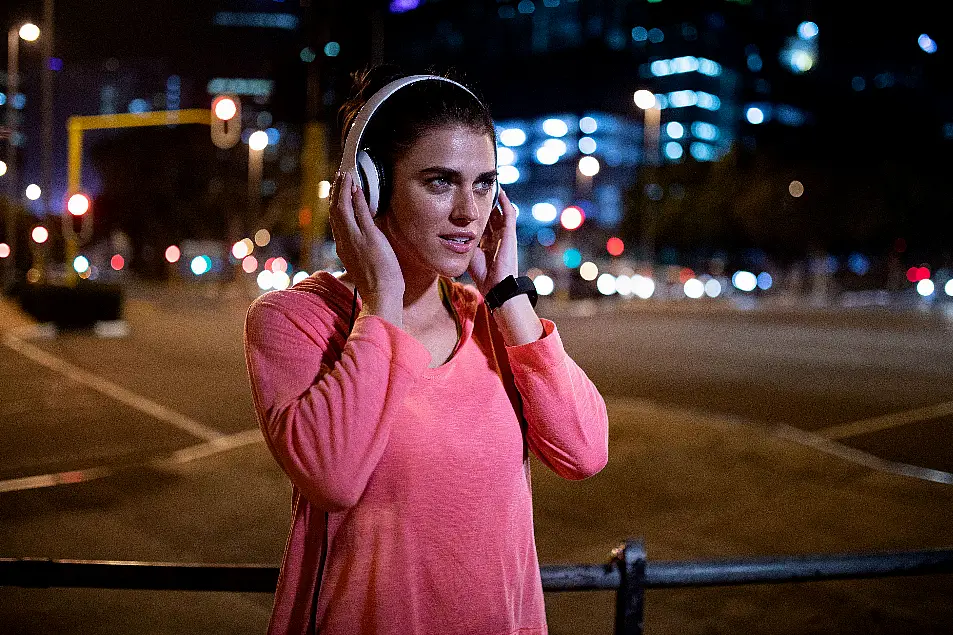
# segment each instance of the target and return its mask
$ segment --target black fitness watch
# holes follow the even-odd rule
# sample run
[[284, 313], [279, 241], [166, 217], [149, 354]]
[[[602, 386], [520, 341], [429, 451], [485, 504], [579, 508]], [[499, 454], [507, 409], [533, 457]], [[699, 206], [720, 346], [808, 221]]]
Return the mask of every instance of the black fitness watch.
[[514, 277], [513, 275], [509, 275], [491, 289], [487, 294], [485, 299], [487, 306], [491, 313], [505, 302], [510, 299], [518, 295], [525, 294], [528, 296], [532, 306], [535, 307], [538, 299], [538, 294], [534, 282], [527, 276]]

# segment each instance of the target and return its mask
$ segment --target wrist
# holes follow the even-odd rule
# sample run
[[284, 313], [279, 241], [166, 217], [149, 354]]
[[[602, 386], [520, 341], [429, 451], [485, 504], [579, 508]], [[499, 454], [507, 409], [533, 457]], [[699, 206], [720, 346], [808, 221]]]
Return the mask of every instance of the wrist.
[[535, 285], [529, 277], [509, 275], [491, 288], [485, 295], [486, 304], [491, 314], [506, 304], [519, 297], [523, 297], [530, 303], [531, 307], [535, 307], [538, 295]]
[[399, 297], [392, 293], [378, 295], [372, 294], [367, 297], [361, 296], [362, 300], [362, 307], [361, 314], [372, 315], [379, 317], [399, 327], [402, 327], [403, 305], [403, 299], [402, 295]]

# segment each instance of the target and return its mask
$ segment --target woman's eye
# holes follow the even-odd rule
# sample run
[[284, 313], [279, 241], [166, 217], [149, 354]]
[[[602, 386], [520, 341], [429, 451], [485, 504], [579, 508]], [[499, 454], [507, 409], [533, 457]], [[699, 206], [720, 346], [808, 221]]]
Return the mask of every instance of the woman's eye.
[[441, 188], [449, 185], [449, 181], [445, 178], [441, 177], [435, 177], [428, 180], [428, 184], [433, 187], [437, 188]]
[[484, 192], [488, 191], [492, 189], [495, 182], [495, 179], [489, 179], [478, 182], [476, 185], [477, 189]]

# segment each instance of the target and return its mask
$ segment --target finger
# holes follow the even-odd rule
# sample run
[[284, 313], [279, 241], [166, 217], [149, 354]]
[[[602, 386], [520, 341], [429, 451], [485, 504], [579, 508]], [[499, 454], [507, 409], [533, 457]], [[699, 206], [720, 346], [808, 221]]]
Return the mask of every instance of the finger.
[[358, 182], [354, 178], [351, 193], [351, 203], [354, 210], [354, 217], [359, 228], [366, 235], [377, 229], [372, 216], [363, 190]]
[[476, 249], [470, 263], [468, 270], [473, 281], [479, 285], [485, 280], [487, 270], [486, 253], [481, 249]]
[[503, 219], [507, 227], [511, 226], [515, 227], [517, 212], [515, 207], [512, 203], [505, 191], [501, 189], [500, 192], [500, 207]]
[[360, 230], [356, 221], [352, 202], [353, 198], [350, 194], [352, 187], [353, 181], [351, 172], [349, 171], [343, 175], [338, 198], [337, 204], [331, 208], [331, 214], [337, 216], [341, 225], [350, 235], [355, 236], [359, 234]]
[[341, 184], [344, 177], [343, 173], [339, 170], [335, 175], [330, 192], [329, 203], [332, 207], [337, 204], [340, 194]]

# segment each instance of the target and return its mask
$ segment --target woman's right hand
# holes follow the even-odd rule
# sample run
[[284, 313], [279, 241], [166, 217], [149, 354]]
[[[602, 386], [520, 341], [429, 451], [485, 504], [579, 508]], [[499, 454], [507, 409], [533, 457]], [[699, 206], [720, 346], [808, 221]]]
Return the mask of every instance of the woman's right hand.
[[338, 255], [348, 274], [348, 278], [354, 283], [362, 299], [363, 307], [362, 312], [377, 315], [398, 326], [402, 325], [404, 282], [399, 262], [393, 249], [384, 233], [379, 229], [370, 213], [363, 191], [359, 187], [351, 170], [337, 176], [331, 194], [329, 218]]

